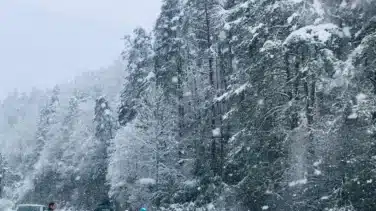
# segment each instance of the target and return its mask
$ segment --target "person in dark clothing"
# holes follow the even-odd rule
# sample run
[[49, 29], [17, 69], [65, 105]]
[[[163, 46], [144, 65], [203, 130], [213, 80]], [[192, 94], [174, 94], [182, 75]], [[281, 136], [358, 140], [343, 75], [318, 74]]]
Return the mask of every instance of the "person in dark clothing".
[[103, 202], [97, 206], [97, 208], [93, 211], [114, 211], [113, 207], [112, 209], [111, 203], [108, 199], [104, 199], [106, 200], [103, 200]]
[[54, 202], [50, 202], [48, 205], [48, 211], [52, 211], [56, 210], [56, 203]]

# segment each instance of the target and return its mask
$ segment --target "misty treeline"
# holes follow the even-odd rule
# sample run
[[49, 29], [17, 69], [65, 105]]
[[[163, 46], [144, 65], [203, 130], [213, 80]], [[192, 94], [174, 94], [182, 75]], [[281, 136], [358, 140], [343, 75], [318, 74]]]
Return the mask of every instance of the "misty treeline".
[[1, 136], [3, 147], [0, 176], [1, 196], [20, 202], [55, 200], [72, 209], [91, 209], [108, 196], [118, 210], [135, 209], [145, 205], [152, 210], [286, 210], [318, 211], [325, 210], [376, 210], [376, 98], [376, 0], [163, 0], [161, 11], [152, 33], [138, 27], [133, 34], [125, 37], [125, 48], [122, 54], [125, 65], [125, 71], [116, 66], [92, 76], [81, 77], [82, 84], [72, 83], [48, 92], [33, 91], [30, 95], [13, 94], [3, 101], [1, 110], [4, 114]]

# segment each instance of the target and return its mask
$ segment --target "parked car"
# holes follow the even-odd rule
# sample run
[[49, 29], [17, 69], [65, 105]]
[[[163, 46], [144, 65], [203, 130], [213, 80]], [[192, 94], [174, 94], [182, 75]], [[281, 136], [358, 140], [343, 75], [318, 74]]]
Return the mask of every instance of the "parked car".
[[17, 206], [16, 211], [46, 211], [48, 210], [47, 206], [43, 205], [35, 204], [21, 204]]

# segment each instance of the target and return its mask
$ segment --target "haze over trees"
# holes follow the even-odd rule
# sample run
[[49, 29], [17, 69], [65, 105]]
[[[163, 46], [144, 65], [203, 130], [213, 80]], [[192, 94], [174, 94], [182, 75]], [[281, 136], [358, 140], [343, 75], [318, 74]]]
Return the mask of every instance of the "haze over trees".
[[2, 147], [0, 163], [0, 197], [18, 202], [56, 200], [66, 207], [79, 210], [89, 210], [108, 197], [119, 210], [134, 209], [145, 206], [152, 210], [300, 210], [304, 211], [375, 210], [376, 154], [376, 1], [372, 0], [184, 0], [163, 0], [161, 12], [152, 32], [138, 28], [124, 39], [123, 64], [119, 63], [105, 70], [80, 77], [73, 83], [57, 86], [51, 91], [33, 91], [28, 95], [14, 92], [1, 102], [0, 141]]

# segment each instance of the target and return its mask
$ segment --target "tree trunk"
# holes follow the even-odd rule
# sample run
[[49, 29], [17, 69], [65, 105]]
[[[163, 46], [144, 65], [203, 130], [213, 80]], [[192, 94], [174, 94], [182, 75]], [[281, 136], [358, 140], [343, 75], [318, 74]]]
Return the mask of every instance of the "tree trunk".
[[[211, 92], [212, 96], [215, 96], [214, 75], [213, 61], [213, 57], [211, 53], [212, 44], [211, 39], [211, 35], [210, 26], [211, 22], [210, 20], [208, 8], [208, 4], [207, 0], [205, 0], [204, 5], [204, 9], [206, 28], [206, 38], [208, 55], [209, 73], [209, 80]], [[211, 155], [212, 163], [211, 167], [215, 174], [217, 174], [217, 160], [216, 137], [212, 134], [211, 147]], [[216, 116], [216, 107], [214, 102], [211, 102], [211, 109], [210, 122], [212, 133], [213, 133], [214, 128], [215, 130], [216, 124], [215, 118]]]

